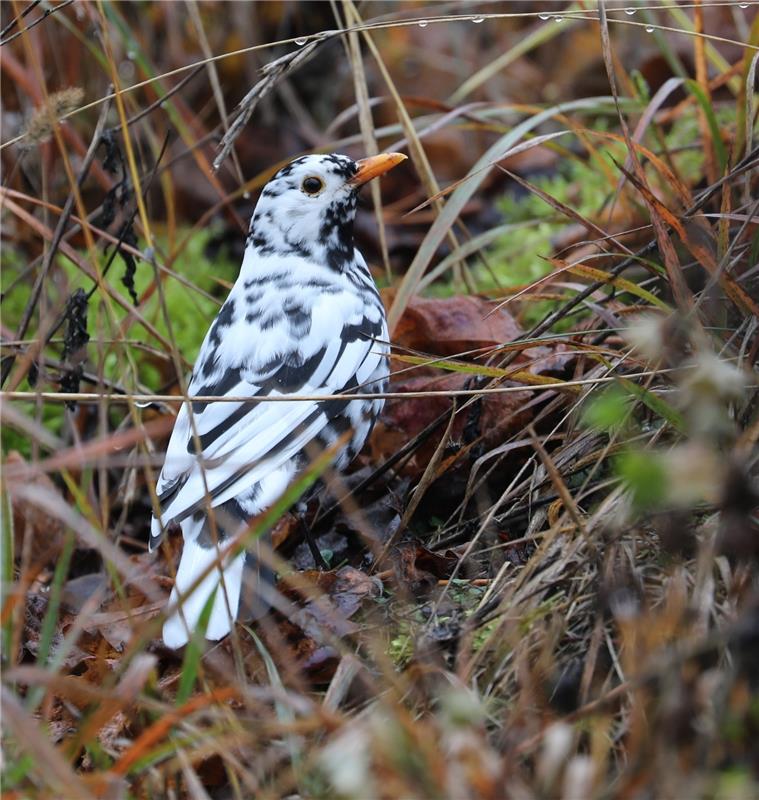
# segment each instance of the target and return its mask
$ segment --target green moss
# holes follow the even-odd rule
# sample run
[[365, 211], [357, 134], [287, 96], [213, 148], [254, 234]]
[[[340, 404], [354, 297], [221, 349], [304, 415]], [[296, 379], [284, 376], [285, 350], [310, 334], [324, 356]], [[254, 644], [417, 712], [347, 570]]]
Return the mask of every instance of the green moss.
[[[556, 250], [556, 240], [572, 221], [534, 193], [516, 187], [496, 203], [506, 223], [530, 223], [509, 231], [484, 251], [490, 270], [477, 266], [472, 269], [478, 288], [482, 291], [493, 292], [503, 288], [526, 285], [548, 274], [552, 268], [549, 259]], [[604, 212], [616, 189], [617, 182], [610, 180], [599, 159], [607, 162], [616, 177], [620, 174], [616, 164], [625, 163], [627, 152], [625, 144], [595, 140], [598, 154], [588, 158], [563, 154], [553, 174], [528, 177], [530, 183], [579, 214], [605, 227]], [[694, 109], [692, 114], [680, 116], [663, 136], [664, 146], [670, 153], [676, 171], [683, 183], [692, 184], [700, 180], [703, 173], [704, 154], [701, 147], [693, 147], [700, 139], [699, 123]], [[524, 314], [526, 323], [531, 323], [541, 319], [561, 303], [557, 300], [529, 301]], [[735, 125], [735, 109], [725, 107], [717, 111], [716, 116], [722, 126]], [[655, 152], [662, 151], [656, 132], [651, 129], [644, 144]], [[646, 167], [649, 180], [655, 185], [662, 182], [654, 168]], [[609, 125], [606, 120], [600, 119], [588, 123], [595, 130], [604, 130]], [[576, 318], [557, 327], [557, 331], [576, 324]]]
[[[173, 272], [184, 278], [190, 285], [171, 275], [165, 276], [162, 284], [168, 314], [164, 315], [159, 294], [156, 290], [139, 308], [140, 313], [161, 335], [174, 342], [181, 357], [191, 364], [196, 357], [204, 336], [227, 292], [224, 283], [233, 283], [240, 265], [223, 253], [206, 254], [212, 230], [196, 231], [189, 239], [187, 245], [171, 266]], [[98, 375], [129, 390], [163, 390], [167, 374], [173, 376], [173, 366], [165, 362], [166, 349], [142, 324], [132, 322], [123, 334], [121, 327], [129, 313], [97, 291], [89, 301], [87, 326], [91, 339], [87, 347], [86, 372]], [[7, 245], [2, 253], [3, 323], [9, 330], [17, 330], [37, 273], [23, 274], [28, 265], [23, 253]], [[90, 291], [93, 282], [69, 259], [59, 253], [46, 279], [43, 291], [44, 307], [49, 315], [64, 309], [71, 294], [79, 288]], [[5, 426], [2, 436], [2, 454], [15, 449], [27, 458], [32, 454], [28, 437]], [[42, 413], [42, 426], [56, 434], [63, 432], [65, 410], [61, 404], [45, 404]], [[129, 297], [122, 281], [125, 266], [117, 255], [104, 280], [122, 296]], [[138, 297], [147, 290], [155, 278], [150, 263], [138, 261], [135, 277], [135, 287]], [[44, 356], [55, 362], [60, 362], [65, 328], [61, 328], [44, 351]], [[28, 340], [36, 339], [40, 316], [35, 313], [26, 336]], [[15, 407], [34, 419], [34, 403], [18, 402]], [[36, 388], [42, 390], [57, 390], [59, 386], [40, 381]], [[23, 391], [32, 391], [26, 378], [17, 388]], [[103, 271], [109, 256], [101, 254], [99, 269]], [[166, 243], [159, 238], [156, 243], [158, 252], [164, 252]], [[87, 262], [88, 254], [82, 251], [81, 258]]]
[[[554, 239], [566, 226], [569, 220], [536, 194], [519, 189], [504, 196], [498, 203], [498, 208], [509, 223], [527, 222], [532, 224], [513, 231], [496, 242], [487, 252], [487, 258], [500, 285], [506, 287], [530, 283], [551, 271], [548, 259], [554, 251]], [[592, 163], [576, 158], [562, 158], [555, 174], [529, 179], [532, 184], [558, 201], [576, 210], [580, 215], [594, 218], [603, 207], [611, 192], [606, 174]], [[493, 278], [483, 271], [478, 277], [483, 288], [496, 288]], [[624, 158], [624, 147], [612, 147], [607, 152], [619, 160]]]

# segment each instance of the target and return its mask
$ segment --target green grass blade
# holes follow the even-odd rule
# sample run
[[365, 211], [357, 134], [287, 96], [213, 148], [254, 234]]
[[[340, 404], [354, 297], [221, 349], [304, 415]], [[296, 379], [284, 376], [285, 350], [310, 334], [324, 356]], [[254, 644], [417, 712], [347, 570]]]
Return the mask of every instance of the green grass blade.
[[487, 167], [504, 156], [522, 137], [558, 114], [578, 110], [594, 110], [600, 107], [614, 107], [614, 98], [610, 96], [586, 98], [558, 104], [525, 119], [497, 141], [484, 153], [471, 169], [467, 178], [458, 185], [428, 231], [398, 288], [394, 301], [388, 315], [388, 325], [392, 332], [410, 299], [416, 291], [418, 283], [450, 228], [454, 224], [465, 205], [476, 192], [489, 173]]
[[721, 135], [720, 128], [711, 102], [704, 89], [695, 80], [689, 79], [684, 82], [701, 107], [706, 117], [718, 162], [721, 175], [724, 174], [728, 161], [728, 153]]
[[[0, 595], [0, 601], [4, 610], [10, 594], [13, 582], [14, 546], [13, 516], [9, 493], [4, 488], [0, 500], [0, 516], [2, 528], [1, 532], [2, 540], [0, 544], [0, 578], [2, 582], [2, 591]], [[12, 658], [11, 653], [13, 638], [13, 614], [8, 614], [2, 630], [2, 663], [7, 667]]]
[[653, 412], [674, 427], [678, 432], [683, 433], [685, 430], [685, 421], [682, 415], [671, 405], [654, 392], [641, 386], [626, 378], [620, 378], [620, 382], [628, 392], [645, 405]]
[[205, 650], [205, 635], [219, 586], [211, 594], [204, 605], [196, 627], [186, 647], [181, 671], [181, 675], [175, 702], [176, 707], [182, 706], [189, 698], [195, 686], [200, 667], [200, 661]]

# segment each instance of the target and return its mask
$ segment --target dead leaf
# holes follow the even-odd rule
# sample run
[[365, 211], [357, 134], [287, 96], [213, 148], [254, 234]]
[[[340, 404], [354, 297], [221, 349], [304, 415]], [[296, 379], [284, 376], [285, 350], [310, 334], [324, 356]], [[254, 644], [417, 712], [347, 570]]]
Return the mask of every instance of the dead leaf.
[[368, 575], [362, 571], [346, 565], [337, 571], [337, 578], [330, 596], [337, 609], [346, 617], [350, 617], [356, 613], [365, 599], [379, 596], [382, 591], [382, 583], [378, 578]]
[[97, 592], [103, 592], [103, 603], [109, 598], [106, 593], [109, 582], [108, 576], [104, 573], [91, 573], [69, 580], [64, 585], [61, 600], [62, 606], [71, 613], [78, 613], [89, 599]]
[[[445, 299], [412, 298], [397, 327], [393, 342], [399, 347], [436, 356], [460, 356], [468, 351], [507, 345], [522, 334], [523, 330], [505, 307], [495, 307], [491, 301], [475, 296], [457, 296]], [[452, 399], [445, 393], [474, 387], [476, 375], [446, 371], [431, 366], [410, 367], [405, 363], [393, 361], [391, 387], [393, 392], [434, 391], [440, 393], [426, 398], [395, 398], [388, 400], [370, 441], [372, 455], [376, 462], [390, 457], [443, 413], [453, 407]], [[534, 395], [526, 391], [486, 396], [480, 403], [457, 415], [451, 430], [449, 448], [455, 449], [477, 440], [485, 447], [497, 446], [509, 435], [521, 429], [530, 419], [531, 413], [526, 407]], [[540, 375], [562, 372], [576, 355], [561, 342], [547, 346], [530, 347], [519, 353], [512, 367]], [[401, 469], [404, 475], [416, 479], [421, 475], [437, 448], [445, 427], [441, 426], [417, 450]], [[465, 466], [466, 459], [454, 459], [458, 468]], [[468, 361], [478, 363], [471, 356]]]
[[494, 312], [492, 302], [478, 296], [457, 296], [443, 299], [412, 298], [396, 328], [393, 339], [393, 344], [414, 350], [444, 356], [457, 355], [471, 350], [495, 346], [510, 342], [522, 334], [522, 329], [509, 312], [502, 308]]
[[[345, 566], [339, 570], [330, 572], [308, 571], [299, 575], [299, 579], [304, 579], [324, 593], [320, 596], [310, 599], [287, 618], [280, 620], [278, 627], [283, 639], [291, 650], [295, 661], [317, 683], [329, 681], [339, 661], [338, 652], [328, 643], [331, 636], [344, 637], [355, 633], [359, 627], [349, 620], [359, 609], [366, 599], [379, 596], [382, 590], [382, 585], [380, 580], [350, 566]], [[280, 591], [296, 603], [303, 603], [302, 593], [291, 586], [280, 585]]]
[[445, 554], [435, 553], [414, 542], [403, 542], [394, 550], [393, 561], [397, 580], [402, 587], [415, 594], [428, 591], [437, 584], [438, 579], [449, 577], [458, 562], [458, 558], [450, 551]]

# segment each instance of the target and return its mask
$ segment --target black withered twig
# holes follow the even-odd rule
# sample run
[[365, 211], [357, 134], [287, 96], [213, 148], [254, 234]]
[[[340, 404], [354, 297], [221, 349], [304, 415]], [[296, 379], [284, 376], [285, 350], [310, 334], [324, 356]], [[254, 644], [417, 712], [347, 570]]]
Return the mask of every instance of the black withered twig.
[[[69, 298], [65, 314], [66, 330], [64, 337], [63, 360], [65, 365], [60, 380], [60, 391], [74, 394], [80, 392], [80, 385], [84, 372], [83, 361], [86, 356], [84, 349], [90, 338], [87, 328], [88, 316], [88, 301], [85, 291], [80, 287]], [[66, 404], [70, 410], [74, 410], [77, 402], [71, 401]]]
[[[102, 271], [102, 278], [106, 276], [117, 254], [124, 260], [128, 271], [130, 268], [130, 259], [136, 267], [136, 262], [133, 256], [122, 249], [124, 242], [133, 246], [137, 241], [132, 228], [138, 212], [138, 207], [136, 202], [132, 211], [128, 218], [121, 227], [118, 239], [112, 249], [107, 262]], [[151, 188], [158, 171], [159, 166], [168, 146], [171, 134], [167, 131], [160, 151], [143, 191], [143, 197], [146, 198]], [[88, 300], [97, 290], [99, 285], [95, 284], [87, 294]], [[133, 271], [131, 276], [125, 276], [124, 284], [129, 288], [129, 281], [133, 279]], [[138, 299], [133, 293], [132, 297], [134, 305], [137, 305]], [[133, 292], [133, 282], [131, 293]]]

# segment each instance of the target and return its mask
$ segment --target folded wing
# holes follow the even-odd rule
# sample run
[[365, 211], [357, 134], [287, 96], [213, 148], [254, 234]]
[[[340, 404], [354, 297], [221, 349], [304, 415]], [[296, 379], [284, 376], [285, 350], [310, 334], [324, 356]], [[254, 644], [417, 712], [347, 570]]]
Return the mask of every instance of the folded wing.
[[298, 341], [280, 332], [281, 352], [262, 354], [255, 346], [256, 335], [266, 335], [269, 342], [278, 336], [277, 330], [255, 331], [247, 324], [248, 347], [247, 358], [234, 360], [228, 355], [240, 353], [231, 339], [228, 348], [211, 348], [214, 329], [209, 332], [188, 390], [188, 395], [244, 398], [236, 401], [187, 402], [181, 407], [167, 450], [165, 463], [157, 487], [163, 518], [152, 520], [151, 549], [156, 546], [168, 521], [181, 522], [197, 512], [250, 492], [261, 480], [297, 456], [337, 416], [346, 412], [347, 401], [304, 399], [356, 391], [373, 378], [384, 362], [386, 331], [381, 315], [365, 315], [364, 309], [347, 317], [341, 326], [332, 324], [321, 333], [312, 327], [309, 337]]

